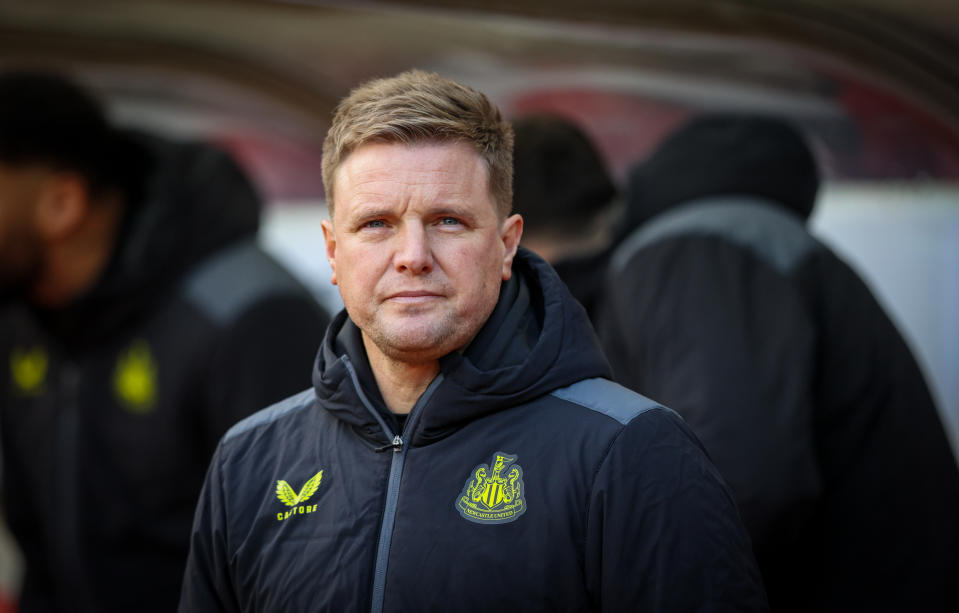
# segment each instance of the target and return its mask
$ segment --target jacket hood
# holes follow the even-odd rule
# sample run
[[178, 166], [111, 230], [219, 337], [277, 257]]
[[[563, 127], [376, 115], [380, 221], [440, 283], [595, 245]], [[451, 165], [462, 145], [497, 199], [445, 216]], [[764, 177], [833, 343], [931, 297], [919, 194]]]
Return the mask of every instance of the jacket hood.
[[238, 240], [255, 236], [259, 225], [260, 199], [251, 183], [231, 158], [223, 151], [202, 143], [178, 143], [130, 131], [122, 134], [125, 174], [122, 187], [125, 195], [124, 217], [111, 258], [100, 279], [90, 290], [65, 308], [39, 314], [42, 319], [69, 342], [97, 338], [153, 302], [189, 269], [216, 251]]
[[[612, 376], [584, 310], [573, 298], [548, 264], [530, 251], [520, 248], [513, 264], [513, 277], [502, 286], [500, 297], [492, 314], [471, 343], [461, 352], [453, 352], [441, 358], [437, 384], [421, 409], [411, 439], [414, 445], [424, 445], [439, 439], [470, 421], [523, 403], [586, 378]], [[313, 376], [314, 388], [322, 406], [341, 419], [355, 426], [372, 439], [383, 440], [383, 428], [374, 412], [382, 418], [385, 410], [371, 374], [359, 331], [343, 309], [330, 326], [317, 356]]]
[[627, 203], [623, 222], [615, 239], [617, 243], [630, 234], [633, 230], [660, 213], [690, 201], [717, 196], [756, 196], [778, 203], [805, 219], [809, 217], [814, 205], [820, 181], [815, 158], [798, 129], [777, 118], [729, 113], [704, 115], [691, 121], [666, 138], [646, 160], [632, 168], [628, 180]]
[[135, 191], [123, 239], [119, 244], [111, 269], [99, 287], [99, 291], [130, 291], [159, 278], [175, 276], [230, 243], [255, 235], [258, 229], [261, 200], [250, 181], [228, 154], [218, 148], [199, 142], [176, 143], [141, 134], [130, 133], [129, 139], [147, 158], [147, 172], [138, 195]]
[[590, 139], [575, 123], [555, 115], [529, 115], [515, 119], [512, 123], [514, 132], [514, 164], [513, 205], [515, 211], [522, 214], [526, 227], [544, 233], [551, 230], [567, 235], [578, 235], [593, 222], [601, 210], [611, 205], [617, 191], [600, 154]]

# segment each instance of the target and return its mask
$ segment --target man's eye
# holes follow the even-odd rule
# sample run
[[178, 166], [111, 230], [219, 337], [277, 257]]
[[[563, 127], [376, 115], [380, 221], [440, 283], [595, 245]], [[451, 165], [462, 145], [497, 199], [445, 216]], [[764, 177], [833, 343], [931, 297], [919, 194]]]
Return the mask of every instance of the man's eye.
[[379, 228], [385, 226], [385, 222], [382, 220], [374, 220], [363, 223], [363, 227], [368, 228]]
[[458, 219], [451, 217], [443, 217], [440, 221], [440, 225], [458, 225], [461, 223]]

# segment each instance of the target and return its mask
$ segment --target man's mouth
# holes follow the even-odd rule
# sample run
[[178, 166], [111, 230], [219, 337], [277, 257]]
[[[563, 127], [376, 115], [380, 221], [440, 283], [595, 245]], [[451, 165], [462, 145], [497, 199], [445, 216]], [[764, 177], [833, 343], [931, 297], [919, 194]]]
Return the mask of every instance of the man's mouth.
[[434, 292], [423, 290], [411, 290], [409, 291], [405, 291], [397, 292], [388, 296], [387, 300], [395, 302], [420, 303], [439, 298], [442, 296]]

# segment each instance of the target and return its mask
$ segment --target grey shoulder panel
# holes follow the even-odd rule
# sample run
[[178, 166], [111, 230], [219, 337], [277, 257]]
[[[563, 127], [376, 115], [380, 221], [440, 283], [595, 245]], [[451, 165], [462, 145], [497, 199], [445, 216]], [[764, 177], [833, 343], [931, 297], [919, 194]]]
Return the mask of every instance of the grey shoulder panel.
[[240, 421], [230, 428], [223, 436], [223, 441], [225, 442], [241, 434], [259, 426], [275, 421], [287, 414], [306, 408], [310, 405], [315, 397], [315, 393], [312, 387], [259, 411]]
[[811, 252], [821, 248], [820, 244], [806, 229], [802, 220], [794, 214], [773, 203], [758, 198], [730, 196], [693, 201], [657, 216], [633, 232], [617, 250], [613, 257], [611, 268], [614, 274], [620, 273], [637, 252], [650, 245], [679, 235], [698, 234], [719, 236], [750, 250], [781, 273], [788, 273]]
[[639, 415], [653, 409], [669, 410], [658, 403], [609, 380], [600, 378], [593, 378], [580, 381], [570, 386], [553, 391], [551, 395], [566, 401], [574, 403], [607, 416], [625, 425]]
[[299, 283], [287, 271], [260, 249], [254, 240], [247, 240], [228, 248], [216, 254], [203, 263], [186, 278], [183, 288], [186, 299], [219, 324], [227, 324], [246, 308], [267, 296], [280, 294], [309, 296]]

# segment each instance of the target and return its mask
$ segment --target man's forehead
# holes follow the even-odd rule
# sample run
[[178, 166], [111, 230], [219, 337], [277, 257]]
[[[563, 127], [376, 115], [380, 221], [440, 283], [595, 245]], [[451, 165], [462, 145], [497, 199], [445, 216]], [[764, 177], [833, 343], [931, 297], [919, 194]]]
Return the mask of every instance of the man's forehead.
[[[339, 173], [345, 168], [350, 168], [352, 172], [387, 166], [397, 158], [411, 160], [413, 156], [422, 159], [429, 158], [429, 167], [441, 169], [448, 166], [462, 167], [465, 163], [469, 163], [479, 169], [487, 170], [485, 161], [472, 145], [462, 140], [441, 141], [437, 140], [423, 140], [409, 143], [386, 141], [374, 141], [363, 144], [352, 150], [342, 161], [337, 169]], [[431, 156], [435, 152], [442, 152], [441, 156]]]
[[413, 192], [426, 201], [439, 205], [464, 205], [481, 193], [494, 209], [489, 187], [489, 174], [486, 162], [469, 144], [460, 141], [444, 142], [428, 142], [411, 144], [395, 143], [370, 143], [357, 148], [340, 164], [334, 175], [337, 198], [337, 212], [346, 205], [351, 209], [384, 203], [408, 192]]

